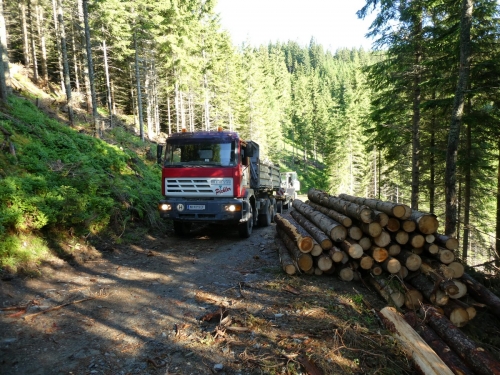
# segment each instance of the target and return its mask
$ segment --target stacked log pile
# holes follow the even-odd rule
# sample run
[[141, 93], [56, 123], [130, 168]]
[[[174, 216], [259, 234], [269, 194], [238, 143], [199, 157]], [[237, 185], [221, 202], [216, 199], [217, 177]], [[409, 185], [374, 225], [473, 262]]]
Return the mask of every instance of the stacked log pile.
[[[344, 194], [335, 197], [316, 189], [308, 191], [308, 202], [303, 202], [297, 199], [293, 201], [293, 210], [288, 214], [274, 216], [277, 227], [277, 242], [284, 271], [290, 274], [296, 273], [337, 275], [343, 281], [366, 280], [391, 306], [400, 311], [407, 309], [415, 312], [425, 308], [427, 318], [436, 323], [429, 323], [431, 327], [420, 322], [418, 331], [431, 337], [433, 328], [445, 325], [445, 321], [456, 327], [464, 327], [476, 314], [475, 306], [488, 306], [491, 312], [500, 318], [500, 299], [464, 272], [464, 266], [455, 259], [454, 251], [459, 245], [457, 240], [438, 233], [438, 221], [435, 215], [413, 210], [408, 205], [356, 197]], [[482, 362], [466, 363], [473, 373], [484, 373], [484, 363], [493, 369], [500, 365], [494, 361], [492, 366], [489, 357]], [[453, 338], [443, 339], [453, 349]], [[302, 243], [312, 243], [308, 248]], [[486, 373], [500, 374], [494, 370]], [[290, 256], [286, 259], [285, 248]], [[481, 348], [473, 349], [481, 353]]]

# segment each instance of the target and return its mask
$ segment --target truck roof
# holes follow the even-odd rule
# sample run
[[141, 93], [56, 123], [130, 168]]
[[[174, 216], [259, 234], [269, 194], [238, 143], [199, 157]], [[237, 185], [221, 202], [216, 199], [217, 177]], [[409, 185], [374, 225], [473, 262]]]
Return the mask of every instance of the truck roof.
[[193, 139], [217, 141], [228, 142], [239, 139], [239, 135], [235, 132], [227, 131], [201, 131], [197, 132], [187, 132], [173, 133], [167, 138], [167, 142], [170, 140], [186, 140]]

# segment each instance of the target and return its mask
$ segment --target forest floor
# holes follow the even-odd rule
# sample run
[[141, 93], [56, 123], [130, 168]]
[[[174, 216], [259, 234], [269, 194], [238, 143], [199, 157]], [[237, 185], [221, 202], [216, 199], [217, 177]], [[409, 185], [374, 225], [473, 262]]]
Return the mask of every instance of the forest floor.
[[[140, 227], [130, 229], [131, 242], [119, 244], [103, 238], [87, 243], [77, 243], [60, 250], [69, 254], [65, 259], [55, 258], [44, 262], [37, 277], [4, 277], [0, 283], [0, 373], [4, 375], [19, 374], [346, 374], [412, 374], [417, 373], [389, 332], [381, 325], [375, 312], [385, 306], [385, 302], [361, 282], [343, 282], [332, 276], [287, 276], [282, 272], [274, 245], [275, 223], [268, 227], [256, 228], [249, 239], [240, 239], [236, 230], [215, 226], [198, 227], [187, 238], [178, 238], [170, 231], [159, 233], [146, 232]], [[497, 325], [492, 334], [500, 337]]]

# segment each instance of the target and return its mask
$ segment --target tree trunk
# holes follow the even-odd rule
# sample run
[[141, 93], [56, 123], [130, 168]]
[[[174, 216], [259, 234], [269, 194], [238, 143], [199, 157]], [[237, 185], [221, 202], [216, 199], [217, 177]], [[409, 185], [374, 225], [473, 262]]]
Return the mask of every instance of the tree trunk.
[[312, 237], [307, 233], [305, 229], [300, 226], [297, 222], [290, 217], [287, 218], [279, 214], [274, 215], [274, 220], [279, 227], [294, 241], [301, 252], [308, 253], [312, 250], [314, 245]]
[[81, 70], [81, 64], [79, 64], [79, 60], [77, 50], [76, 40], [75, 35], [76, 37], [77, 33], [75, 30], [75, 25], [79, 25], [78, 24], [74, 18], [72, 12], [71, 17], [72, 17], [71, 28], [71, 35], [73, 58], [74, 80], [76, 92], [80, 94], [81, 93], [80, 82], [80, 78], [79, 67]]
[[371, 284], [384, 299], [389, 304], [387, 305], [395, 307], [399, 310], [404, 304], [405, 299], [404, 294], [400, 291], [392, 289], [390, 285], [383, 277], [378, 277], [370, 276], [369, 280]]
[[420, 320], [414, 312], [410, 312], [404, 315], [404, 319], [408, 322], [424, 340], [453, 372], [454, 374], [463, 375], [475, 375], [453, 350], [439, 337], [435, 331]]
[[143, 116], [142, 103], [141, 80], [139, 68], [139, 53], [137, 43], [137, 37], [134, 31], [133, 38], [134, 45], [135, 61], [135, 75], [137, 95], [137, 107], [139, 123], [139, 129], [141, 141], [145, 142], [144, 141], [144, 127]]
[[310, 201], [308, 204], [309, 205], [317, 211], [318, 211], [328, 216], [334, 220], [338, 222], [347, 228], [349, 228], [352, 224], [352, 219], [338, 212], [316, 203]]
[[68, 113], [70, 125], [74, 124], [73, 108], [70, 75], [68, 58], [67, 53], [66, 38], [65, 27], [63, 17], [62, 0], [58, 0], [58, 25], [60, 37], [61, 42], [60, 42], [62, 58], [63, 66], [64, 84], [67, 100]]
[[440, 246], [444, 247], [449, 250], [454, 250], [458, 249], [459, 245], [459, 243], [457, 239], [453, 237], [448, 236], [436, 233], [435, 234], [435, 243]]
[[438, 228], [439, 224], [437, 218], [434, 214], [430, 214], [417, 211], [412, 211], [410, 219], [414, 221], [421, 233], [426, 234], [432, 234], [436, 232]]
[[328, 236], [312, 223], [304, 216], [297, 211], [293, 209], [290, 213], [293, 218], [318, 242], [322, 249], [326, 250], [331, 248], [333, 244], [331, 240]]
[[41, 53], [41, 63], [43, 84], [44, 86], [48, 84], [49, 77], [48, 77], [47, 54], [46, 43], [46, 39], [45, 34], [46, 34], [43, 10], [43, 7], [37, 2], [36, 9], [37, 29], [38, 37], [40, 45]]
[[[463, 226], [462, 249], [462, 255], [461, 257], [465, 263], [467, 263], [469, 243], [469, 239], [470, 231], [469, 227], [470, 221], [471, 188], [471, 162], [464, 164], [465, 171], [464, 192], [464, 215]], [[466, 127], [466, 160], [471, 160], [472, 144], [471, 124], [467, 122]]]
[[447, 146], [445, 176], [445, 201], [446, 205], [445, 216], [445, 235], [456, 236], [457, 217], [457, 213], [456, 174], [457, 157], [465, 98], [465, 94], [468, 83], [470, 71], [471, 47], [471, 36], [473, 5], [473, 0], [462, 0], [460, 26], [460, 60], [458, 81], [454, 99]]
[[33, 73], [33, 79], [35, 83], [38, 83], [39, 79], [38, 70], [38, 64], [36, 50], [36, 45], [34, 35], [35, 34], [33, 28], [34, 21], [32, 11], [32, 0], [28, 0], [28, 11], [29, 29], [31, 44], [31, 54]]
[[281, 228], [277, 227], [277, 230], [286, 246], [288, 250], [290, 255], [295, 262], [298, 267], [301, 271], [310, 271], [313, 267], [313, 259], [310, 254], [301, 252], [294, 241], [284, 232]]
[[384, 323], [391, 331], [401, 344], [402, 347], [409, 357], [411, 357], [421, 372], [427, 375], [453, 375], [453, 373], [448, 367], [413, 329], [397, 312], [393, 307], [385, 307], [379, 312], [383, 319]]
[[106, 81], [107, 95], [107, 100], [109, 116], [109, 124], [110, 128], [113, 128], [113, 114], [111, 88], [109, 70], [108, 60], [107, 53], [107, 48], [106, 41], [103, 37], [102, 44], [103, 52], [104, 64]]
[[86, 39], [85, 26], [84, 14], [83, 5], [83, 0], [78, 0], [78, 12], [79, 24], [81, 47], [81, 61], [83, 82], [85, 87], [85, 91], [86, 107], [88, 113], [91, 114], [93, 109], [91, 88], [89, 76], [88, 51]]
[[26, 9], [26, 0], [19, 0], [19, 7], [21, 22], [21, 27], [23, 46], [23, 54], [24, 64], [27, 69], [30, 65], [29, 46], [29, 41], [27, 24]]
[[87, 59], [88, 75], [90, 89], [92, 108], [92, 112], [94, 125], [95, 137], [101, 137], [100, 127], [98, 123], [97, 101], [95, 87], [95, 82], [93, 61], [92, 57], [91, 40], [89, 23], [88, 12], [88, 0], [83, 0], [82, 4], [83, 8], [84, 25], [85, 35], [86, 55]]
[[347, 216], [361, 221], [364, 223], [368, 223], [372, 222], [375, 216], [373, 210], [366, 206], [361, 205], [345, 200], [331, 196], [317, 189], [311, 188], [308, 192], [308, 198], [312, 201], [330, 208]]
[[470, 367], [476, 374], [485, 375], [500, 375], [500, 362], [493, 357], [487, 350], [479, 347], [445, 317], [437, 311], [434, 307], [426, 306], [424, 310], [428, 323], [436, 332]]
[[61, 91], [65, 92], [64, 77], [63, 69], [62, 50], [60, 40], [60, 28], [57, 19], [57, 5], [56, 0], [52, 0], [53, 16], [54, 27], [58, 58], [58, 67], [60, 82]]
[[421, 257], [418, 255], [406, 250], [403, 250], [397, 257], [398, 260], [400, 260], [401, 264], [405, 266], [409, 271], [415, 271], [419, 270], [422, 263]]
[[289, 252], [281, 238], [277, 232], [275, 240], [276, 247], [277, 247], [281, 265], [282, 265], [283, 271], [289, 275], [291, 275], [295, 274], [297, 270], [295, 264], [290, 256]]
[[10, 84], [10, 74], [8, 53], [7, 46], [7, 42], [6, 27], [4, 15], [3, 4], [3, 0], [0, 0], [0, 101], [7, 104], [7, 97], [9, 92]]
[[497, 180], [496, 203], [496, 227], [495, 234], [496, 232], [495, 241], [495, 249], [497, 258], [496, 265], [500, 267], [500, 139], [498, 145], [498, 155], [497, 176]]

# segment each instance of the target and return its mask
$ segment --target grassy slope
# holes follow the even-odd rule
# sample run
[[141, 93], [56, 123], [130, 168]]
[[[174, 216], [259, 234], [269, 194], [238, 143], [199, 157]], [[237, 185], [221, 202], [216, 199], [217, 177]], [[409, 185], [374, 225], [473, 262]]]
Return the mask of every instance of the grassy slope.
[[[142, 220], [148, 225], [158, 224], [156, 205], [160, 195], [160, 169], [150, 160], [146, 158], [151, 145], [141, 141], [122, 127], [117, 127], [105, 133], [106, 140], [100, 140], [85, 134], [85, 128], [80, 127], [80, 131], [48, 117], [29, 100], [11, 95], [8, 107], [0, 109], [0, 126], [12, 134], [11, 139], [15, 146], [16, 156], [12, 155], [6, 146], [0, 152], [0, 270], [14, 271], [30, 268], [51, 252], [47, 244], [49, 238], [52, 243], [54, 238], [64, 241], [75, 235], [97, 234], [107, 231], [120, 235], [130, 220]], [[0, 144], [4, 143], [4, 136], [0, 134]]]

